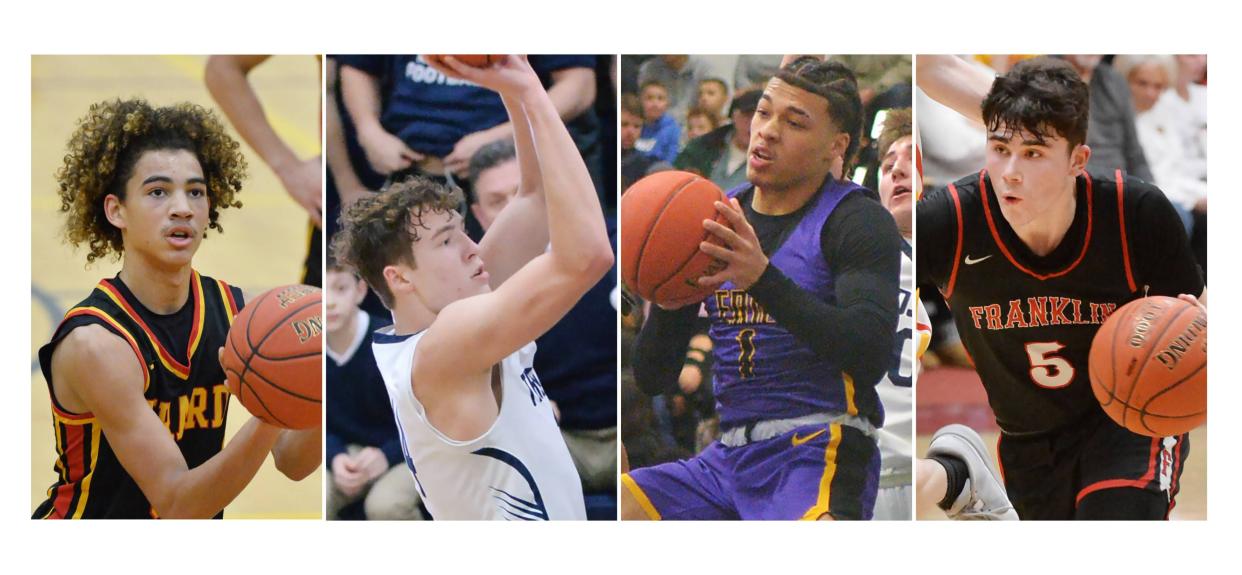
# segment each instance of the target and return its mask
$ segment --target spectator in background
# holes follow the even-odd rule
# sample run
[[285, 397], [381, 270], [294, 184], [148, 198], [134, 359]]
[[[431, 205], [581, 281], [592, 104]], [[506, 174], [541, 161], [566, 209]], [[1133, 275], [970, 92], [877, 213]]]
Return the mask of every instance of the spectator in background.
[[368, 289], [362, 279], [340, 266], [329, 256], [326, 278], [324, 311], [326, 316], [327, 340], [325, 351], [327, 358], [327, 437], [326, 458], [329, 464], [327, 476], [327, 519], [337, 519], [342, 509], [361, 498], [366, 519], [395, 520], [422, 518], [416, 484], [405, 462], [387, 391], [373, 356], [370, 334], [389, 323], [358, 309]]
[[621, 165], [622, 193], [635, 182], [652, 173], [673, 168], [670, 164], [638, 150], [636, 144], [641, 135], [643, 123], [643, 107], [638, 97], [633, 94], [627, 93], [622, 95], [621, 102]]
[[1188, 119], [1179, 115], [1172, 107], [1161, 104], [1178, 74], [1178, 67], [1173, 57], [1166, 55], [1129, 55], [1116, 57], [1114, 68], [1128, 81], [1133, 100], [1136, 127], [1139, 139], [1149, 158], [1155, 184], [1163, 191], [1178, 212], [1189, 235], [1193, 230], [1193, 211], [1206, 211], [1207, 184], [1205, 172], [1199, 169], [1185, 145], [1183, 134], [1191, 128], [1183, 123]]
[[699, 57], [680, 54], [653, 56], [641, 64], [637, 78], [640, 89], [653, 81], [658, 82], [665, 87], [668, 99], [668, 110], [674, 118], [684, 118], [687, 110], [694, 104], [697, 97], [696, 91], [701, 80], [709, 76], [709, 65]]
[[1206, 178], [1207, 118], [1207, 88], [1205, 84], [1207, 71], [1207, 55], [1180, 55], [1174, 56], [1178, 67], [1174, 89], [1168, 91], [1161, 97], [1161, 105], [1170, 107], [1175, 115], [1184, 118], [1183, 133], [1184, 144], [1190, 157], [1194, 159], [1196, 168], [1201, 170]]
[[734, 79], [735, 92], [743, 91], [753, 87], [763, 87], [780, 68], [784, 55], [739, 55], [735, 64]]
[[709, 112], [718, 118], [724, 114], [726, 105], [729, 101], [727, 84], [720, 78], [713, 77], [704, 79], [699, 82], [696, 103], [697, 108]]
[[669, 91], [660, 81], [649, 80], [642, 85], [640, 93], [644, 122], [640, 137], [635, 145], [638, 150], [663, 161], [672, 162], [676, 157], [680, 147], [681, 129], [674, 117], [668, 112], [669, 104]]
[[730, 189], [746, 181], [746, 167], [750, 138], [750, 125], [762, 91], [756, 88], [736, 94], [729, 109], [732, 123], [720, 127], [699, 138], [690, 141], [674, 163], [676, 168], [696, 173], [708, 178], [723, 189]]
[[1130, 90], [1126, 80], [1098, 55], [1066, 55], [1061, 57], [1073, 66], [1080, 76], [1089, 86], [1089, 120], [1087, 145], [1092, 149], [1088, 165], [1088, 172], [1111, 175], [1116, 168], [1149, 182], [1154, 180], [1136, 130], [1134, 111], [1131, 102]]
[[[469, 195], [471, 191], [467, 176], [469, 160], [478, 149], [489, 142], [512, 138], [512, 127], [498, 94], [465, 81], [447, 77], [427, 64], [424, 55], [337, 55], [343, 100], [369, 164], [382, 176], [392, 180], [408, 175], [426, 175], [441, 183], [454, 183]], [[599, 191], [601, 165], [598, 118], [593, 109], [597, 86], [595, 74], [596, 57], [591, 55], [536, 55], [528, 58], [574, 140]], [[481, 228], [472, 217], [467, 217], [467, 230], [473, 238], [481, 234]]]
[[712, 111], [703, 109], [696, 106], [688, 111], [686, 119], [687, 132], [686, 133], [687, 140], [692, 140], [706, 134], [720, 126], [720, 119], [718, 115]]
[[912, 63], [909, 55], [833, 55], [828, 59], [841, 62], [855, 71], [859, 87], [859, 95], [866, 108], [875, 97], [898, 85], [910, 85], [912, 81]]
[[473, 187], [470, 210], [484, 231], [488, 229], [497, 216], [517, 193], [520, 173], [513, 141], [506, 139], [489, 143], [478, 150], [470, 159], [468, 175]]

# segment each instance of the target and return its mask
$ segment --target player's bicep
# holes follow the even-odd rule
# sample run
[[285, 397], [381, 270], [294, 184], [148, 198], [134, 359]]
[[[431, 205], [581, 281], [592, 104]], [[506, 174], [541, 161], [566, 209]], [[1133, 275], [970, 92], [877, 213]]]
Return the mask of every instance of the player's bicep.
[[187, 465], [171, 434], [144, 397], [144, 372], [131, 347], [118, 336], [97, 325], [75, 329], [62, 343], [53, 361], [53, 376], [66, 384], [93, 415], [121, 464], [156, 508], [170, 495], [173, 474], [187, 469]]
[[415, 357], [416, 376], [434, 380], [484, 370], [543, 334], [552, 327], [567, 313], [590, 286], [587, 277], [568, 269], [550, 254], [543, 254], [530, 261], [492, 293], [458, 300], [443, 309], [420, 342]]

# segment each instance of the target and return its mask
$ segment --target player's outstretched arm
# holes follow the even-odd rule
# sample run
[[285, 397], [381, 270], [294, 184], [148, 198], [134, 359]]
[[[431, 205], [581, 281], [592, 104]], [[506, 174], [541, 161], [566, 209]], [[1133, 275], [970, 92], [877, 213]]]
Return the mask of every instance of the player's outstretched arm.
[[[542, 173], [536, 155], [532, 131], [522, 104], [512, 97], [501, 94], [502, 100], [514, 129], [513, 135], [517, 161], [519, 166], [520, 180], [517, 196], [508, 203], [498, 216], [480, 242], [480, 255], [488, 269], [490, 286], [496, 288], [532, 259], [545, 251], [549, 240], [546, 202], [544, 197]], [[432, 66], [450, 73], [437, 63]]]
[[460, 300], [444, 308], [418, 346], [415, 367], [416, 376], [445, 377], [482, 371], [549, 330], [613, 266], [613, 256], [597, 195], [584, 163], [561, 118], [526, 60], [510, 55], [502, 63], [485, 70], [466, 68], [450, 58], [446, 59], [458, 75], [496, 91], [521, 105], [530, 123], [535, 152], [543, 182], [551, 248], [525, 265], [492, 293]]
[[135, 481], [161, 518], [209, 518], [218, 513], [237, 496], [255, 475], [278, 437], [280, 430], [254, 419], [246, 423], [220, 453], [191, 470], [169, 432], [143, 396], [143, 373], [139, 362], [120, 358], [134, 358], [133, 351], [127, 342], [101, 326], [89, 325], [73, 330], [58, 347], [52, 361], [53, 380], [63, 382], [76, 401], [94, 416], [121, 464]]
[[983, 124], [982, 109], [982, 102], [991, 88], [995, 76], [955, 55], [929, 55], [923, 54], [917, 56], [917, 85], [931, 98], [976, 123]]
[[316, 226], [322, 226], [322, 181], [321, 158], [317, 156], [301, 161], [294, 151], [276, 132], [269, 122], [259, 99], [248, 79], [248, 73], [271, 57], [267, 55], [216, 55], [209, 58], [206, 67], [205, 82], [213, 98], [241, 136], [278, 176], [289, 195], [307, 211]]

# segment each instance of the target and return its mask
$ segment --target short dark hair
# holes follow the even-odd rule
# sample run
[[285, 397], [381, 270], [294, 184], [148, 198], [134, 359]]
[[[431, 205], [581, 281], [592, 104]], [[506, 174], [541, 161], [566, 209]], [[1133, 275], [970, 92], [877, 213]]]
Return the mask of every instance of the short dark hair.
[[664, 90], [667, 94], [669, 91], [668, 87], [662, 82], [658, 80], [653, 79], [649, 79], [641, 84], [639, 92], [640, 95], [644, 91], [649, 87], [653, 86], [657, 86]]
[[642, 104], [638, 96], [633, 93], [626, 92], [622, 94], [621, 101], [621, 110], [635, 116], [641, 118], [644, 116]]
[[843, 159], [846, 166], [850, 166], [857, 151], [862, 137], [863, 108], [855, 74], [848, 66], [836, 61], [824, 61], [812, 56], [803, 56], [789, 63], [779, 70], [775, 77], [783, 82], [823, 97], [827, 100], [829, 116], [842, 131], [850, 136], [850, 141]]
[[424, 214], [454, 211], [462, 202], [462, 192], [458, 188], [446, 186], [424, 177], [412, 176], [394, 183], [381, 193], [366, 196], [354, 202], [340, 218], [341, 229], [333, 239], [332, 251], [336, 261], [361, 276], [390, 310], [394, 306], [393, 296], [382, 273], [385, 267], [395, 263], [404, 263], [412, 267], [416, 265], [411, 250], [412, 242], [419, 241], [419, 229], [429, 229], [422, 222]]
[[710, 83], [718, 84], [727, 95], [728, 92], [728, 86], [726, 82], [722, 79], [717, 77], [708, 77], [700, 80], [698, 84], [699, 86]]
[[1028, 132], [1041, 142], [1048, 135], [1064, 137], [1071, 148], [1086, 141], [1089, 110], [1089, 88], [1069, 63], [1049, 56], [1020, 61], [1007, 73], [996, 78], [982, 105], [982, 113], [985, 125], [990, 133], [1003, 129], [1007, 132], [1022, 131]]
[[889, 148], [897, 141], [912, 134], [912, 114], [910, 108], [896, 108], [887, 110], [878, 141], [877, 153], [882, 159], [887, 153]]
[[[479, 175], [485, 171], [504, 163], [516, 159], [516, 151], [514, 141], [510, 139], [505, 138], [485, 144], [481, 147], [471, 156], [468, 167], [468, 179], [472, 182], [477, 181]], [[472, 199], [477, 202], [477, 197]]]

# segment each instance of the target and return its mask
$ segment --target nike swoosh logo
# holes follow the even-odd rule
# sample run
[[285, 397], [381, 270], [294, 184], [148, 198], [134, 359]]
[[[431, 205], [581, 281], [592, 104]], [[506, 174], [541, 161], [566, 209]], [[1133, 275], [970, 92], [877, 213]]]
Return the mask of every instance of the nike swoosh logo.
[[796, 433], [792, 438], [792, 445], [797, 446], [801, 445], [826, 432], [826, 429], [822, 429], [808, 436], [800, 438]]
[[973, 265], [981, 262], [990, 258], [994, 254], [990, 254], [981, 258], [973, 259], [968, 255], [965, 257], [965, 261], [966, 265]]

